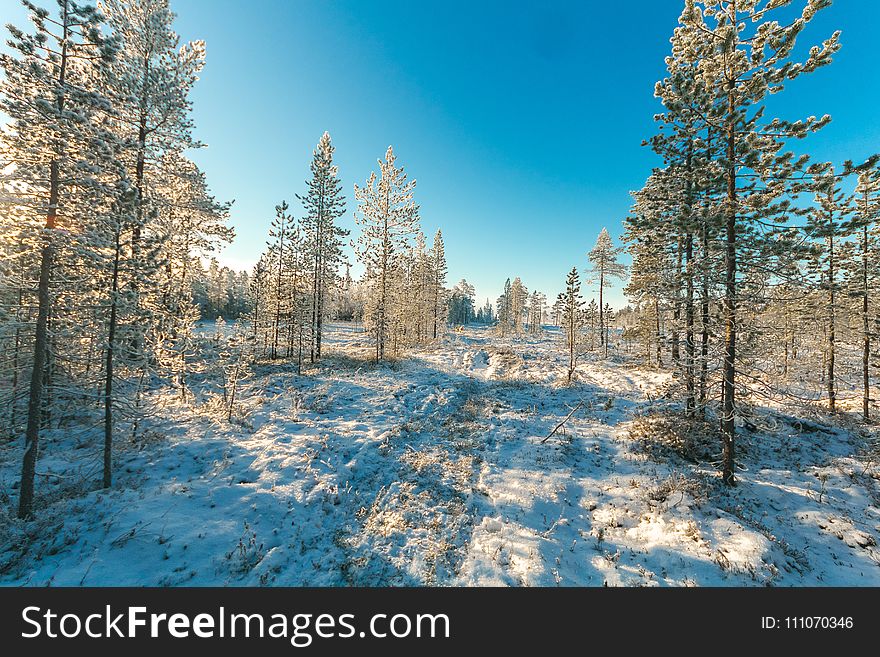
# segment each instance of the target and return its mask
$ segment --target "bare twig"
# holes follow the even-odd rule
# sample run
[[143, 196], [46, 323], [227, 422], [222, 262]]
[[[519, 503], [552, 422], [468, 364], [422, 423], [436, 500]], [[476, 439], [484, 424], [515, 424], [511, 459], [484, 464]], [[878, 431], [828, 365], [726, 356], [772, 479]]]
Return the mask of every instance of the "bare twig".
[[584, 402], [582, 401], [577, 404], [565, 418], [555, 426], [555, 427], [541, 442], [542, 445], [553, 436], [574, 414], [578, 410], [583, 406]]

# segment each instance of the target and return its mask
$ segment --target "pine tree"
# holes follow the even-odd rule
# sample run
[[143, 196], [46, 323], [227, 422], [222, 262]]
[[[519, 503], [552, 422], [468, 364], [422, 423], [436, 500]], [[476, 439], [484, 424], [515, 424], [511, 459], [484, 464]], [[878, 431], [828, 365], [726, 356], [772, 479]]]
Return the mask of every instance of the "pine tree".
[[439, 228], [435, 235], [431, 254], [432, 264], [432, 279], [431, 283], [432, 297], [432, 334], [434, 339], [438, 338], [439, 328], [446, 322], [446, 315], [447, 303], [445, 285], [448, 270], [445, 255], [445, 249], [441, 230]]
[[[694, 412], [697, 405], [696, 302], [699, 238], [717, 232], [717, 210], [711, 200], [718, 190], [719, 169], [710, 162], [714, 149], [712, 125], [707, 119], [712, 113], [712, 96], [697, 68], [698, 59], [709, 54], [709, 46], [693, 26], [686, 23], [676, 28], [672, 40], [672, 53], [666, 60], [668, 75], [655, 86], [655, 96], [661, 100], [665, 111], [654, 118], [660, 123], [658, 132], [649, 142], [653, 150], [664, 159], [665, 168], [653, 173], [654, 203], [660, 203], [662, 219], [674, 245], [673, 276], [671, 281], [673, 314], [671, 341], [672, 361], [682, 372], [685, 383], [685, 406], [688, 416]], [[684, 312], [685, 354], [681, 359], [679, 335], [683, 307]], [[703, 310], [707, 312], [708, 290], [704, 286]], [[703, 325], [703, 339], [708, 340], [708, 326]]]
[[742, 295], [739, 266], [745, 262], [739, 255], [746, 245], [754, 255], [767, 240], [757, 227], [782, 223], [791, 207], [788, 197], [795, 188], [791, 178], [807, 161], [782, 152], [786, 140], [802, 137], [821, 128], [829, 121], [829, 117], [792, 122], [775, 119], [764, 123], [763, 101], [768, 94], [781, 91], [785, 83], [829, 63], [839, 47], [836, 33], [819, 47], [812, 48], [805, 62], [797, 63], [790, 60], [798, 36], [819, 11], [830, 6], [830, 0], [807, 0], [800, 18], [786, 25], [772, 19], [779, 8], [789, 4], [770, 0], [731, 0], [727, 2], [687, 0], [681, 20], [691, 38], [701, 41], [692, 48], [701, 54], [695, 66], [714, 96], [712, 121], [724, 143], [724, 152], [718, 156], [726, 184], [724, 243], [724, 352], [722, 360], [722, 479], [729, 484], [735, 483], [735, 429], [738, 314], [737, 307]]
[[310, 349], [310, 360], [320, 359], [323, 333], [323, 323], [327, 302], [337, 282], [339, 268], [344, 260], [342, 250], [343, 238], [348, 235], [348, 231], [339, 227], [336, 222], [345, 213], [345, 201], [342, 191], [342, 183], [338, 176], [338, 169], [333, 163], [334, 150], [329, 133], [325, 132], [316, 146], [310, 166], [311, 177], [307, 182], [307, 194], [299, 197], [304, 207], [302, 226], [310, 263], [310, 275], [312, 283], [311, 298], [311, 320], [310, 331], [312, 338]]
[[538, 291], [534, 291], [530, 298], [528, 309], [528, 330], [531, 335], [537, 335], [541, 333], [543, 316], [546, 304], [546, 296]]
[[815, 204], [809, 213], [805, 231], [814, 241], [815, 266], [820, 272], [818, 288], [827, 294], [824, 316], [826, 341], [824, 359], [826, 368], [825, 377], [829, 411], [834, 412], [836, 408], [836, 386], [835, 368], [837, 357], [838, 298], [842, 290], [839, 278], [841, 267], [841, 243], [847, 236], [847, 200], [831, 163], [814, 167], [813, 186]]
[[566, 289], [563, 295], [562, 320], [565, 332], [565, 342], [568, 354], [567, 384], [572, 382], [577, 362], [579, 340], [584, 318], [583, 313], [583, 300], [581, 296], [579, 275], [576, 267], [573, 267], [566, 278]]
[[560, 292], [557, 296], [554, 303], [552, 309], [554, 320], [554, 325], [560, 328], [561, 324], [560, 323], [562, 310], [564, 305], [564, 293]]
[[588, 257], [591, 264], [590, 270], [598, 279], [599, 294], [598, 307], [600, 346], [604, 344], [604, 305], [603, 296], [605, 287], [615, 278], [622, 279], [626, 273], [626, 268], [617, 259], [621, 249], [614, 246], [611, 238], [606, 228], [603, 228], [593, 249], [589, 252]]
[[201, 146], [192, 136], [191, 102], [189, 95], [204, 65], [205, 45], [203, 41], [194, 41], [179, 47], [179, 38], [171, 27], [175, 16], [168, 6], [168, 0], [102, 0], [108, 22], [119, 42], [119, 51], [109, 75], [108, 94], [114, 104], [115, 134], [126, 147], [120, 157], [125, 164], [136, 193], [126, 256], [131, 262], [128, 268], [131, 273], [126, 284], [135, 296], [140, 311], [126, 328], [129, 356], [140, 360], [144, 369], [150, 359], [145, 353], [145, 333], [154, 320], [149, 314], [158, 304], [147, 298], [158, 291], [151, 287], [155, 280], [155, 243], [162, 238], [156, 234], [149, 237], [150, 223], [157, 215], [162, 201], [158, 186], [174, 172], [162, 167], [175, 164], [176, 159], [164, 156]]
[[470, 324], [475, 316], [474, 310], [475, 300], [475, 288], [463, 278], [453, 288], [450, 294], [448, 304], [448, 312], [449, 320], [452, 324], [463, 326]]
[[289, 206], [285, 200], [275, 207], [276, 215], [271, 224], [269, 234], [270, 238], [268, 256], [272, 281], [272, 321], [270, 358], [275, 359], [279, 357], [282, 336], [287, 322], [291, 315], [289, 281], [293, 234], [295, 227], [295, 221], [292, 215], [287, 212]]
[[505, 282], [502, 294], [498, 298], [496, 303], [497, 311], [498, 329], [502, 335], [506, 335], [510, 330], [512, 324], [511, 297], [511, 289], [512, 285], [509, 277]]
[[[163, 265], [158, 271], [159, 304], [157, 308], [158, 321], [157, 360], [172, 372], [182, 398], [186, 399], [188, 357], [194, 348], [194, 325], [202, 315], [193, 293], [195, 279], [202, 272], [198, 257], [208, 257], [222, 244], [232, 240], [234, 233], [226, 224], [231, 204], [217, 202], [210, 193], [204, 173], [191, 161], [175, 152], [164, 156], [170, 160], [161, 169], [170, 174], [157, 186], [163, 199], [153, 228], [161, 237], [160, 258]], [[221, 268], [213, 256], [210, 261], [208, 294], [212, 317], [218, 314], [238, 318], [237, 308], [230, 307], [231, 282], [228, 268]]]
[[200, 146], [192, 137], [191, 103], [188, 96], [204, 63], [204, 42], [194, 41], [179, 48], [179, 38], [171, 27], [175, 16], [168, 7], [168, 0], [103, 0], [108, 23], [120, 40], [120, 50], [113, 67], [113, 90], [118, 103], [117, 117], [131, 144], [132, 177], [137, 190], [135, 235], [132, 240], [136, 245], [146, 217], [148, 163], [162, 163], [161, 153]]
[[605, 355], [607, 358], [610, 338], [611, 324], [615, 317], [614, 312], [610, 304], [606, 303], [603, 311], [605, 332], [603, 343], [604, 345], [604, 357]]
[[524, 325], [527, 321], [526, 315], [528, 300], [528, 290], [519, 277], [515, 277], [511, 284], [509, 295], [509, 315], [510, 328], [515, 335], [522, 335]]
[[[665, 243], [665, 235], [649, 228], [660, 221], [655, 208], [650, 202], [651, 194], [637, 193], [635, 209], [641, 216], [627, 217], [625, 240], [628, 244], [628, 249], [633, 260], [629, 282], [624, 289], [624, 293], [637, 304], [639, 311], [639, 324], [637, 333], [641, 338], [646, 351], [646, 363], [654, 362], [658, 368], [662, 366], [661, 301], [664, 295], [666, 276], [669, 259]], [[650, 189], [650, 181], [645, 190]]]
[[396, 157], [390, 145], [383, 160], [378, 160], [379, 174], [371, 173], [365, 186], [355, 186], [355, 198], [360, 203], [355, 218], [362, 231], [356, 246], [357, 255], [365, 267], [369, 293], [365, 315], [375, 342], [375, 357], [378, 362], [385, 358], [387, 344], [397, 336], [390, 335], [390, 320], [399, 314], [399, 291], [406, 252], [418, 231], [419, 221], [419, 210], [413, 199], [416, 180], [408, 180], [403, 168], [395, 167]]
[[862, 406], [863, 418], [867, 423], [870, 419], [871, 395], [870, 397], [872, 340], [874, 333], [871, 320], [872, 293], [880, 283], [880, 224], [877, 219], [880, 215], [880, 171], [871, 160], [858, 175], [858, 180], [853, 196], [853, 216], [846, 229], [856, 236], [858, 255], [858, 259], [850, 269], [851, 291], [860, 301], [860, 321], [862, 349]]
[[32, 35], [10, 25], [12, 54], [0, 54], [0, 64], [5, 74], [2, 90], [2, 110], [10, 119], [9, 130], [4, 139], [6, 155], [14, 167], [14, 175], [25, 205], [44, 217], [43, 228], [32, 236], [39, 254], [38, 311], [36, 320], [18, 515], [25, 519], [32, 515], [35, 467], [37, 458], [45, 379], [44, 365], [51, 356], [49, 324], [53, 301], [51, 277], [59, 248], [58, 229], [75, 231], [78, 222], [88, 220], [87, 208], [82, 201], [82, 191], [93, 192], [98, 179], [88, 173], [103, 169], [114, 154], [104, 147], [105, 140], [97, 126], [97, 113], [107, 109], [107, 101], [100, 93], [101, 72], [95, 70], [110, 61], [115, 53], [113, 43], [101, 35], [102, 16], [92, 6], [81, 6], [71, 0], [59, 0], [57, 19], [51, 18], [49, 12], [25, 1], [34, 29]]

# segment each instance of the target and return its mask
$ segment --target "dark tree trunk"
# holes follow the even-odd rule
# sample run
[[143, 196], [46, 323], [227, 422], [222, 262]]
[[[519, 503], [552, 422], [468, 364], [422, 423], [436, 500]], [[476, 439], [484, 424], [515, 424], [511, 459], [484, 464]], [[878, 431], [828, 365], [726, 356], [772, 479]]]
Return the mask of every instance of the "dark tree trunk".
[[[869, 320], [869, 291], [868, 268], [868, 252], [869, 246], [868, 227], [866, 223], [863, 229], [862, 260], [862, 283], [863, 287], [862, 294], [863, 346], [862, 371], [863, 379], [863, 417], [867, 423], [870, 419], [870, 360], [871, 346]], [[867, 197], [866, 199], [866, 211], [867, 209]]]
[[673, 320], [671, 334], [671, 358], [673, 365], [677, 367], [681, 362], [679, 329], [681, 318], [681, 290], [682, 268], [682, 238], [680, 233], [676, 245], [676, 269], [674, 281], [675, 288], [674, 293]]
[[658, 368], [662, 368], [662, 343], [661, 326], [659, 302], [659, 298], [655, 296], [654, 300], [655, 322], [656, 353], [656, 364]]
[[599, 327], [600, 347], [604, 345], [604, 325], [603, 302], [604, 278], [604, 266], [601, 266], [600, 270], [599, 287]]
[[829, 291], [829, 296], [827, 346], [827, 357], [826, 361], [827, 373], [826, 379], [829, 411], [834, 412], [836, 408], [835, 356], [836, 326], [835, 316], [836, 312], [835, 305], [835, 263], [834, 240], [833, 235], [828, 237], [829, 253], [828, 275]]
[[[30, 518], [32, 512], [35, 469], [39, 443], [39, 432], [41, 420], [44, 366], [48, 349], [48, 313], [50, 302], [49, 289], [50, 273], [54, 257], [54, 252], [51, 235], [47, 235], [45, 244], [42, 248], [40, 275], [38, 286], [38, 315], [37, 319], [32, 372], [29, 391], [28, 416], [25, 438], [25, 449], [21, 477], [18, 517], [22, 519]], [[47, 229], [54, 228], [54, 211], [47, 221]], [[57, 186], [57, 175], [53, 175], [54, 185]], [[53, 162], [53, 170], [57, 172], [57, 165]]]
[[684, 253], [685, 259], [686, 290], [685, 309], [686, 320], [685, 351], [686, 414], [692, 416], [695, 408], [695, 353], [694, 328], [694, 283], [693, 250], [692, 217], [693, 200], [692, 196], [693, 187], [690, 175], [692, 167], [692, 151], [693, 145], [691, 141], [687, 159], [687, 169], [689, 174], [686, 186], [686, 198], [687, 206], [686, 210], [688, 226], [686, 228]]
[[695, 350], [694, 327], [695, 320], [694, 303], [693, 256], [693, 236], [689, 231], [685, 238], [686, 277], [686, 302], [685, 306], [686, 320], [685, 351], [686, 410], [688, 415], [693, 415], [695, 408]]
[[[45, 224], [46, 232], [41, 253], [40, 275], [38, 285], [38, 312], [35, 334], [33, 364], [29, 389], [28, 416], [25, 437], [25, 448], [22, 467], [18, 516], [22, 520], [32, 516], [35, 470], [38, 453], [44, 379], [44, 365], [48, 356], [48, 322], [51, 308], [49, 291], [51, 271], [54, 261], [53, 233], [56, 227], [60, 189], [60, 152], [58, 157], [50, 163], [49, 205]], [[58, 83], [61, 90], [65, 89], [66, 71], [68, 60], [68, 3], [64, 2], [62, 8], [62, 33]], [[63, 112], [65, 96], [61, 93], [56, 104], [59, 114]]]
[[710, 317], [708, 273], [708, 230], [704, 225], [702, 237], [703, 265], [701, 299], [701, 334], [700, 367], [699, 402], [701, 412], [705, 414], [707, 398], [708, 364], [708, 360], [710, 329]]
[[[737, 315], [736, 303], [737, 289], [737, 216], [736, 143], [736, 115], [735, 96], [732, 90], [728, 94], [727, 174], [727, 213], [725, 243], [725, 295], [724, 300], [725, 322], [725, 345], [722, 369], [723, 382], [721, 427], [722, 439], [722, 480], [729, 485], [735, 485], [735, 394]], [[733, 9], [736, 18], [736, 6], [734, 2]]]
[[111, 285], [111, 300], [108, 330], [108, 340], [105, 365], [104, 414], [103, 482], [103, 488], [109, 488], [112, 483], [112, 453], [113, 431], [113, 391], [114, 361], [118, 311], [118, 295], [119, 267], [121, 252], [121, 238], [120, 229], [118, 225], [115, 237], [115, 247], [113, 269]]

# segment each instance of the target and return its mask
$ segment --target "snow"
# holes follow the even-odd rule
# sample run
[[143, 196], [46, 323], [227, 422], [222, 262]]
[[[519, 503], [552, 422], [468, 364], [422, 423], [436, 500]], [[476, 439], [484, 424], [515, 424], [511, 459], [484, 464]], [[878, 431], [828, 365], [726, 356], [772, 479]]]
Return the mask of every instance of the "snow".
[[[877, 436], [845, 423], [805, 423], [777, 408], [762, 409], [777, 425], [773, 432], [741, 430], [739, 486], [731, 490], [719, 484], [712, 459], [687, 458], [659, 442], [660, 428], [647, 420], [671, 409], [662, 396], [671, 374], [639, 368], [621, 357], [584, 359], [573, 386], [564, 386], [566, 362], [558, 331], [516, 339], [499, 338], [488, 329], [471, 328], [391, 364], [373, 365], [369, 340], [356, 326], [338, 324], [325, 339], [327, 358], [299, 374], [283, 363], [257, 365], [239, 393], [242, 404], [231, 424], [213, 414], [207, 382], [195, 406], [183, 405], [170, 391], [155, 395], [156, 409], [137, 444], [120, 435], [114, 489], [93, 490], [99, 473], [100, 437], [88, 429], [47, 432], [38, 466], [38, 519], [25, 524], [12, 518], [22, 446], [14, 442], [0, 447], [0, 507], [0, 582], [6, 585], [468, 585], [556, 586], [880, 585], [880, 476], [876, 456]], [[585, 403], [553, 438], [542, 440], [580, 401]], [[714, 434], [706, 444], [716, 450]]]

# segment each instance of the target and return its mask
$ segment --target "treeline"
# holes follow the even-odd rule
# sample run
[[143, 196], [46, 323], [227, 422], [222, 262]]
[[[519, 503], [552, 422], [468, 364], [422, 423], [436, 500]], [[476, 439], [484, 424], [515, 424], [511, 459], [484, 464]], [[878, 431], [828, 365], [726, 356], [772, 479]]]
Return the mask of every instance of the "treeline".
[[[438, 229], [429, 247], [420, 228], [419, 209], [413, 198], [416, 180], [409, 180], [402, 167], [398, 167], [392, 147], [378, 163], [379, 173], [371, 173], [365, 186], [354, 186], [358, 205], [354, 219], [362, 230], [353, 248], [366, 270], [361, 280], [353, 283], [343, 247], [349, 232], [338, 224], [346, 208], [330, 135], [325, 132], [314, 151], [305, 195], [297, 196], [304, 210], [298, 220], [285, 200], [277, 206], [266, 249], [250, 277], [252, 338], [255, 358], [293, 358], [300, 369], [305, 361], [314, 362], [322, 358], [325, 319], [360, 320], [372, 338], [376, 361], [399, 354], [407, 348], [428, 343], [444, 335], [451, 294], [445, 287], [447, 268], [442, 233]], [[339, 276], [344, 265], [346, 274]]]
[[18, 515], [26, 519], [33, 511], [35, 469], [41, 431], [58, 426], [79, 409], [99, 407], [104, 440], [102, 486], [112, 483], [114, 426], [123, 412], [135, 434], [146, 387], [157, 378], [184, 385], [193, 346], [193, 327], [200, 315], [191, 290], [202, 273], [200, 261], [233, 237], [225, 223], [230, 205], [214, 200], [203, 174], [184, 153], [201, 145], [193, 138], [190, 93], [204, 64], [204, 43], [197, 41], [181, 45], [171, 26], [174, 17], [164, 0], [103, 0], [101, 10], [72, 0], [58, 0], [55, 13], [24, 1], [30, 13], [30, 28], [10, 26], [10, 52], [0, 56], [4, 77], [0, 91], [0, 110], [10, 119], [0, 141], [0, 263], [0, 349], [3, 353], [0, 380], [0, 429], [8, 436], [25, 435]]
[[827, 126], [831, 117], [797, 119], [769, 118], [765, 109], [768, 95], [781, 93], [788, 82], [828, 65], [840, 46], [837, 32], [809, 50], [801, 62], [793, 57], [798, 37], [830, 0], [810, 0], [792, 8], [790, 2], [725, 2], [688, 0], [673, 35], [667, 76], [655, 86], [664, 111], [656, 117], [659, 131], [648, 142], [663, 161], [634, 196], [633, 214], [626, 220], [626, 240], [634, 262], [627, 292], [636, 305], [637, 320], [631, 328], [643, 345], [646, 359], [658, 365], [671, 362], [677, 370], [683, 405], [688, 416], [715, 416], [720, 424], [723, 481], [734, 484], [736, 424], [749, 420], [750, 406], [760, 400], [799, 395], [801, 403], [819, 398], [818, 385], [829, 411], [837, 410], [841, 360], [858, 373], [862, 414], [867, 421], [871, 411], [872, 342], [878, 327], [875, 293], [880, 279], [877, 219], [880, 185], [875, 156], [857, 166], [849, 161], [836, 166], [789, 150], [791, 144]]
[[219, 319], [234, 320], [246, 318], [252, 309], [250, 289], [250, 277], [246, 271], [235, 271], [226, 266], [220, 266], [215, 258], [211, 258], [206, 269], [199, 260], [193, 263], [194, 269], [192, 284], [192, 298], [198, 309], [200, 319]]
[[483, 313], [494, 320], [497, 330], [503, 336], [538, 335], [542, 333], [544, 324], [550, 322], [562, 329], [569, 362], [567, 380], [572, 381], [578, 360], [588, 353], [601, 347], [607, 356], [610, 337], [611, 323], [615, 316], [610, 304], [605, 301], [605, 292], [614, 281], [626, 277], [626, 267], [617, 260], [622, 248], [615, 247], [607, 229], [603, 228], [598, 237], [596, 244], [587, 254], [587, 269], [590, 283], [596, 286], [598, 296], [585, 303], [582, 293], [580, 275], [576, 266], [567, 275], [565, 291], [559, 293], [551, 307], [547, 305], [547, 296], [537, 290], [530, 292], [519, 277], [505, 280], [503, 291], [496, 303], [497, 315], [492, 318], [492, 308], [488, 301]]

